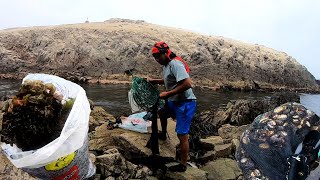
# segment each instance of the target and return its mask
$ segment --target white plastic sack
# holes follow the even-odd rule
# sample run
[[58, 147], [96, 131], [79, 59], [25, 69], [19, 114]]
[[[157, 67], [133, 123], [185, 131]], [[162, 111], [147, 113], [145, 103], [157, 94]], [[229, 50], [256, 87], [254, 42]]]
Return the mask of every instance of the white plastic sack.
[[[87, 148], [87, 136], [89, 127], [88, 126], [89, 116], [91, 111], [89, 103], [84, 89], [80, 86], [72, 82], [59, 77], [53, 75], [41, 74], [28, 74], [23, 80], [23, 82], [27, 80], [40, 80], [46, 83], [52, 83], [56, 88], [63, 96], [66, 101], [69, 98], [75, 98], [75, 101], [59, 137], [53, 141], [41, 148], [36, 150], [26, 151], [22, 151], [14, 145], [13, 147], [8, 144], [3, 143], [1, 146], [10, 161], [18, 168], [38, 168], [49, 164], [58, 160], [59, 158], [67, 156], [82, 148]], [[90, 161], [91, 170], [88, 173], [88, 177], [95, 173], [95, 168]]]
[[119, 127], [125, 129], [134, 131], [142, 133], [148, 133], [148, 132], [147, 128], [151, 126], [151, 121], [147, 121], [142, 118], [148, 113], [146, 112], [141, 112], [139, 113], [133, 114], [126, 118], [122, 120], [122, 124], [119, 125]]
[[129, 91], [128, 92], [128, 98], [132, 113], [140, 112], [144, 110], [138, 106], [133, 97], [133, 94], [131, 90]]

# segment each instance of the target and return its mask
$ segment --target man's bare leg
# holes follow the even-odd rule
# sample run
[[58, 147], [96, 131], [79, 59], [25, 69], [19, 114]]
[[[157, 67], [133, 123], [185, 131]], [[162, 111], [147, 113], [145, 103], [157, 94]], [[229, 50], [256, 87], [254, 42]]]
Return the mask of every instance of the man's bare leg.
[[189, 144], [188, 140], [189, 136], [188, 134], [184, 135], [178, 135], [179, 141], [180, 139], [180, 144], [177, 146], [179, 146], [181, 150], [180, 159], [180, 164], [173, 166], [169, 167], [169, 171], [176, 172], [185, 172], [187, 168], [187, 163], [189, 151]]
[[188, 142], [189, 135], [187, 134], [185, 135], [178, 135], [178, 137], [180, 141], [180, 145], [181, 153], [180, 158], [181, 156], [181, 164], [185, 165], [186, 167], [188, 158], [189, 150], [189, 140]]

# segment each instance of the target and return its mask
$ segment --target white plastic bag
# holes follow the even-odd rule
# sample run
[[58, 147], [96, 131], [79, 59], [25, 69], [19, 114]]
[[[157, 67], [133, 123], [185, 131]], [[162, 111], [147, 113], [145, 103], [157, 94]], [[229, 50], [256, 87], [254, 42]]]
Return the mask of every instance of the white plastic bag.
[[151, 121], [147, 121], [142, 118], [148, 113], [146, 112], [141, 112], [139, 113], [133, 114], [126, 118], [122, 120], [122, 124], [119, 125], [119, 127], [125, 129], [134, 131], [142, 133], [148, 133], [148, 132], [147, 128], [151, 126]]
[[138, 106], [133, 97], [133, 94], [131, 90], [129, 91], [128, 92], [128, 98], [132, 113], [140, 112], [144, 110]]
[[[63, 96], [65, 100], [69, 98], [75, 98], [75, 101], [59, 137], [43, 147], [39, 149], [28, 151], [22, 151], [14, 145], [14, 147], [4, 143], [1, 146], [10, 161], [18, 168], [29, 169], [27, 168], [34, 169], [44, 167], [49, 164], [58, 160], [62, 157], [70, 157], [70, 155], [81, 149], [86, 152], [88, 157], [88, 148], [87, 141], [89, 116], [91, 111], [89, 103], [84, 89], [80, 86], [72, 82], [53, 75], [41, 74], [28, 74], [23, 80], [23, 82], [27, 80], [40, 80], [46, 83], [52, 83]], [[86, 175], [81, 178], [89, 177], [95, 173], [95, 166], [89, 161], [88, 167], [92, 168], [87, 170]]]

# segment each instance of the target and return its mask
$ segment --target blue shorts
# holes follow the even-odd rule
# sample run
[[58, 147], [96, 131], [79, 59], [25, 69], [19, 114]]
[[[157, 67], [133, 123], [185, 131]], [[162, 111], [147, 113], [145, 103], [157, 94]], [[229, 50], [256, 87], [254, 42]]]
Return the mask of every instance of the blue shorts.
[[166, 118], [167, 118], [171, 117], [176, 119], [176, 128], [175, 130], [178, 135], [185, 135], [189, 133], [191, 122], [193, 118], [196, 108], [196, 100], [189, 100], [187, 101], [168, 101], [166, 105], [165, 110]]

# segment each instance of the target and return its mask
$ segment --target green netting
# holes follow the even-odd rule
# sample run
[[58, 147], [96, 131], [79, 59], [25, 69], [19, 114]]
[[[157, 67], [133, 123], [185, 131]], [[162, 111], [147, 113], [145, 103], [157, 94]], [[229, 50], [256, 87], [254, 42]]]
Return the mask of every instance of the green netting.
[[[133, 96], [134, 99], [138, 106], [143, 109], [148, 111], [149, 110], [156, 104], [160, 93], [157, 88], [147, 81], [145, 79], [137, 77], [133, 77], [132, 87], [131, 89]], [[160, 106], [165, 103], [163, 101], [159, 101], [159, 104]]]

